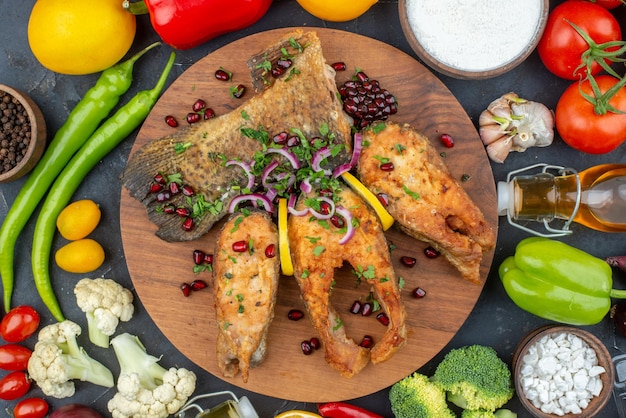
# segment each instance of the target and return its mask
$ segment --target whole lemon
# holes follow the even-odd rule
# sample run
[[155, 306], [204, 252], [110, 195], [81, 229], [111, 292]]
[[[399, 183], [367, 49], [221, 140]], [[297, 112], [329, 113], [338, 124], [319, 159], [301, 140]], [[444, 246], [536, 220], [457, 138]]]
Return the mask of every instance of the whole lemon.
[[73, 241], [87, 237], [97, 226], [101, 217], [101, 212], [98, 204], [91, 200], [87, 199], [82, 199], [69, 204], [63, 209], [57, 218], [56, 225], [60, 233], [65, 239]]
[[339, 22], [343, 22], [355, 19], [365, 13], [373, 5], [378, 2], [376, 0], [297, 0], [301, 7], [314, 16], [327, 21]]
[[80, 239], [81, 240], [72, 241], [59, 249], [55, 254], [55, 261], [60, 268], [68, 272], [75, 273], [88, 273], [94, 271], [102, 265], [105, 259], [105, 254], [101, 245], [96, 241], [90, 238]]
[[28, 38], [31, 50], [38, 61], [45, 67], [52, 71], [63, 74], [80, 75], [99, 72], [115, 64], [123, 58], [132, 45], [136, 31], [136, 18], [122, 7], [122, 0], [37, 0], [31, 12], [28, 27]]

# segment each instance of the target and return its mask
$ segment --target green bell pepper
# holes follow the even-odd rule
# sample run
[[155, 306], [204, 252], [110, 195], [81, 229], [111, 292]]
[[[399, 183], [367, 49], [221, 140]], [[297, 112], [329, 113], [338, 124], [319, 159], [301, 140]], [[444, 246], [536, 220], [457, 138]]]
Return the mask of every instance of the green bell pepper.
[[531, 237], [519, 241], [514, 255], [505, 259], [499, 267], [499, 275], [507, 294], [518, 307], [542, 318], [572, 325], [590, 325], [598, 323], [604, 318], [611, 308], [611, 298], [626, 298], [626, 290], [617, 290], [612, 288], [612, 269], [605, 261], [564, 243], [547, 238]]

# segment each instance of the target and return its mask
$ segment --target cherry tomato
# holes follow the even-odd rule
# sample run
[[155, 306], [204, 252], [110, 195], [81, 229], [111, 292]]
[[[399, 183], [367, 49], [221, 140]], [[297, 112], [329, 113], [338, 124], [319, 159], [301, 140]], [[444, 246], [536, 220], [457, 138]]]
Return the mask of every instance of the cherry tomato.
[[24, 346], [16, 344], [7, 344], [0, 347], [0, 369], [16, 371], [27, 369], [28, 362], [31, 356], [32, 352], [30, 349]]
[[[562, 78], [573, 80], [577, 80], [584, 75], [583, 69], [575, 71], [582, 63], [581, 55], [589, 49], [589, 45], [578, 33], [570, 23], [575, 24], [593, 40], [596, 44], [600, 44], [611, 41], [622, 41], [621, 29], [618, 20], [606, 9], [589, 1], [571, 0], [560, 4], [553, 9], [548, 18], [545, 29], [539, 42], [537, 48], [540, 58], [547, 69], [554, 74]], [[598, 74], [602, 69], [598, 63], [594, 62], [591, 67], [591, 74]], [[620, 48], [616, 46], [606, 50], [611, 51]]]
[[[594, 110], [594, 106], [582, 96], [579, 88], [588, 95], [594, 96], [589, 81], [585, 79], [583, 83], [575, 82], [567, 88], [560, 98], [555, 111], [555, 121], [557, 130], [562, 139], [569, 145], [578, 150], [592, 154], [601, 154], [610, 152], [619, 146], [626, 138], [626, 114], [621, 114], [609, 112], [603, 115], [597, 114]], [[622, 87], [609, 101], [610, 105], [619, 110], [626, 111], [626, 87]], [[604, 93], [618, 82], [618, 79], [608, 75], [595, 76], [600, 92]]]
[[10, 310], [4, 317], [0, 323], [0, 335], [5, 341], [14, 343], [23, 341], [32, 335], [38, 328], [40, 321], [40, 317], [37, 311], [31, 307], [23, 305], [24, 306], [18, 306]]
[[45, 417], [49, 409], [47, 402], [43, 399], [39, 398], [26, 398], [17, 403], [13, 411], [13, 418], [41, 418]]
[[591, 2], [601, 6], [605, 8], [606, 9], [613, 9], [625, 4], [623, 0], [588, 0]]
[[15, 371], [8, 374], [1, 379], [0, 380], [0, 399], [7, 400], [15, 400], [25, 395], [29, 391], [31, 383], [26, 373], [22, 371]]

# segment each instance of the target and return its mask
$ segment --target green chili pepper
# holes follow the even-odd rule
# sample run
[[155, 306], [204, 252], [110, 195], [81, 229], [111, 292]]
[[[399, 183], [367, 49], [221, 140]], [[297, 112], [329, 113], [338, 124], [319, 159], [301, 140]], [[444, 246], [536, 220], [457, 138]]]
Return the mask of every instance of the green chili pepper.
[[590, 325], [598, 323], [604, 318], [611, 308], [611, 298], [626, 298], [626, 290], [617, 290], [612, 288], [612, 269], [605, 261], [567, 244], [546, 238], [532, 237], [523, 240], [518, 244], [514, 255], [505, 259], [499, 268], [499, 275], [506, 292], [516, 305], [533, 314], [542, 318], [572, 325]]
[[127, 60], [103, 71], [95, 85], [87, 91], [81, 100], [70, 113], [67, 120], [57, 132], [40, 160], [28, 177], [9, 210], [0, 229], [0, 275], [2, 279], [4, 308], [7, 313], [10, 309], [14, 282], [14, 254], [16, 241], [28, 220], [56, 177], [74, 154], [91, 135], [102, 121], [118, 103], [120, 96], [130, 88], [132, 81], [132, 71], [135, 63], [144, 53], [161, 43], [154, 43]]
[[84, 178], [98, 162], [134, 131], [145, 119], [155, 104], [165, 85], [176, 55], [173, 51], [157, 83], [153, 89], [140, 92], [101, 125], [72, 158], [54, 182], [43, 204], [35, 226], [32, 247], [32, 266], [34, 279], [37, 290], [42, 300], [55, 318], [60, 322], [65, 319], [53, 290], [49, 270], [51, 249], [56, 226], [56, 220], [62, 210], [69, 202], [74, 193]]

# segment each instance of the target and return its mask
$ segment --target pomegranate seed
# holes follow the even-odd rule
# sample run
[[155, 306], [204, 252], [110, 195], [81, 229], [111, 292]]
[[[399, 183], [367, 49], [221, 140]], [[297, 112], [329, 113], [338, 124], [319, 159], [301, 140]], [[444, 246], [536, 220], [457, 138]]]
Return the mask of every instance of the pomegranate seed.
[[320, 196], [332, 198], [333, 194], [333, 193], [332, 189], [328, 188], [324, 188], [319, 190], [319, 194]]
[[182, 193], [186, 196], [193, 196], [195, 193], [191, 185], [183, 185], [182, 188]]
[[436, 258], [441, 254], [435, 248], [428, 246], [430, 247], [428, 247], [424, 249], [424, 253], [427, 258]]
[[384, 163], [379, 166], [380, 170], [387, 172], [393, 171], [395, 167], [394, 166], [392, 162], [387, 162], [385, 163]]
[[279, 68], [286, 69], [290, 68], [292, 65], [292, 60], [287, 58], [281, 58], [277, 60], [277, 65]]
[[151, 193], [157, 193], [163, 190], [163, 185], [156, 183], [155, 183], [151, 185], [150, 190]]
[[159, 184], [164, 185], [168, 184], [167, 183], [167, 181], [165, 177], [161, 172], [154, 177], [154, 181]]
[[189, 231], [193, 230], [194, 224], [193, 218], [189, 217], [183, 221], [182, 228], [184, 229], [182, 230]]
[[373, 312], [373, 304], [369, 302], [365, 302], [363, 305], [361, 312], [361, 315], [364, 316], [370, 316]]
[[340, 229], [344, 227], [345, 226], [345, 222], [343, 218], [342, 217], [337, 215], [333, 215], [330, 219], [331, 222], [335, 227]]
[[309, 341], [306, 340], [301, 342], [301, 349], [304, 355], [309, 355], [313, 353], [313, 348], [311, 345], [310, 341]]
[[247, 242], [242, 240], [240, 241], [234, 242], [232, 245], [232, 250], [236, 252], [243, 252], [247, 251], [248, 247]]
[[330, 65], [336, 71], [345, 71], [347, 68], [346, 64], [343, 62], [336, 62]]
[[418, 299], [423, 298], [426, 294], [425, 290], [419, 287], [417, 287], [411, 293], [413, 297]]
[[376, 319], [382, 324], [385, 326], [388, 326], [390, 322], [389, 318], [386, 313], [383, 312], [376, 315]]
[[187, 297], [189, 296], [191, 290], [191, 286], [187, 283], [182, 283], [180, 286], [180, 288], [184, 296]]
[[300, 145], [301, 144], [300, 139], [298, 136], [294, 135], [290, 136], [287, 139], [286, 145], [289, 147], [295, 147]]
[[357, 301], [354, 301], [349, 310], [351, 314], [358, 314], [361, 310], [362, 306], [360, 301], [356, 300]]
[[170, 195], [169, 191], [163, 191], [159, 193], [158, 192], [156, 199], [159, 203], [162, 203], [170, 199], [171, 196]]
[[284, 74], [285, 70], [284, 68], [277, 66], [273, 67], [272, 66], [271, 73], [272, 77], [277, 78], [278, 78]]
[[212, 255], [214, 254], [206, 253], [205, 255], [204, 262], [205, 264], [209, 264], [209, 265], [213, 263], [214, 256]]
[[210, 108], [206, 108], [203, 113], [205, 121], [206, 120], [211, 119], [217, 116], [214, 110]]
[[179, 193], [180, 191], [180, 185], [176, 182], [171, 182], [169, 186], [169, 190], [171, 194], [171, 195], [175, 195]]
[[172, 214], [176, 213], [176, 207], [172, 204], [167, 204], [163, 206], [163, 212], [166, 214]]
[[215, 71], [215, 78], [221, 81], [230, 81], [231, 77], [232, 77], [232, 73], [222, 68], [221, 68]]
[[367, 348], [371, 348], [373, 345], [373, 339], [371, 336], [367, 335], [365, 335], [362, 339], [359, 345], [362, 347]]
[[369, 80], [369, 77], [362, 71], [358, 71], [355, 75], [356, 80], [362, 83]]
[[204, 251], [197, 249], [192, 252], [194, 264], [199, 265], [203, 264], [205, 259], [205, 258], [206, 255]]
[[314, 350], [318, 350], [321, 346], [321, 344], [320, 340], [316, 337], [312, 337], [309, 342], [309, 343]]
[[327, 202], [326, 201], [322, 201], [320, 204], [320, 212], [325, 215], [327, 215], [329, 214], [331, 209], [331, 205]]
[[177, 207], [175, 210], [175, 212], [178, 216], [183, 217], [189, 217], [191, 213], [189, 209], [185, 207]]
[[384, 207], [387, 207], [389, 203], [389, 198], [387, 194], [383, 193], [378, 193], [377, 196], [378, 199]]
[[207, 287], [207, 283], [204, 281], [199, 279], [195, 279], [197, 280], [192, 281], [190, 285], [191, 289], [195, 291], [197, 291], [203, 289]]
[[165, 115], [165, 121], [168, 126], [172, 127], [176, 127], [178, 126], [178, 122], [175, 118], [175, 117], [171, 115], [167, 115], [166, 117]]
[[206, 108], [206, 103], [204, 100], [200, 99], [197, 99], [192, 106], [192, 110], [197, 113], [198, 112], [199, 112]]
[[291, 309], [288, 313], [288, 319], [295, 321], [297, 321], [303, 318], [304, 317], [304, 313], [301, 310], [297, 309]]
[[274, 258], [276, 255], [276, 248], [275, 244], [269, 244], [265, 249], [265, 256], [268, 258]]
[[187, 113], [186, 120], [188, 124], [192, 124], [197, 123], [200, 119], [200, 114], [193, 112]]
[[242, 84], [238, 84], [237, 86], [233, 87], [230, 88], [230, 93], [232, 98], [240, 98], [244, 95], [245, 91], [245, 86]]
[[413, 267], [415, 266], [417, 261], [416, 258], [408, 256], [402, 256], [400, 260], [403, 265], [407, 267]]
[[274, 143], [279, 145], [283, 145], [287, 143], [288, 136], [289, 136], [287, 132], [284, 131], [274, 135], [273, 140]]
[[454, 145], [454, 141], [452, 137], [448, 134], [442, 134], [440, 137], [441, 141], [445, 147], [450, 148], [452, 148]]

